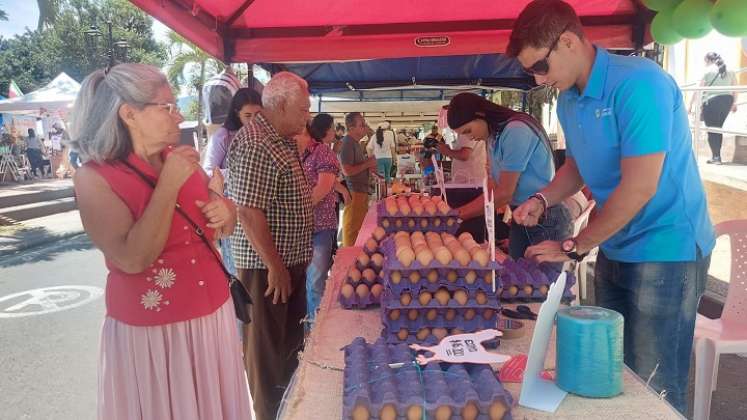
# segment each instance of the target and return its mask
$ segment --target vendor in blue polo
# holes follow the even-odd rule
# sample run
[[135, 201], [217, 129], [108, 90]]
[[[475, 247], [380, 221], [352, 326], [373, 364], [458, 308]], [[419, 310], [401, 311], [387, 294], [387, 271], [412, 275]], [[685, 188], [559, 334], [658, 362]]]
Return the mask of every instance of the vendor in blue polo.
[[666, 391], [666, 399], [681, 412], [685, 414], [688, 377], [696, 311], [703, 290], [715, 237], [694, 155], [686, 108], [676, 82], [654, 62], [644, 58], [614, 55], [588, 41], [573, 7], [560, 0], [536, 0], [527, 5], [515, 22], [507, 50], [539, 83], [560, 89], [557, 112], [567, 140], [567, 158], [551, 183], [515, 210], [514, 221], [529, 226], [535, 225], [545, 210], [587, 185], [591, 190], [600, 212], [578, 236], [559, 241], [547, 241], [527, 249], [526, 256], [541, 261], [562, 261], [581, 258], [596, 246], [600, 248], [594, 275], [597, 305], [615, 310], [624, 316], [624, 363], [659, 391]]

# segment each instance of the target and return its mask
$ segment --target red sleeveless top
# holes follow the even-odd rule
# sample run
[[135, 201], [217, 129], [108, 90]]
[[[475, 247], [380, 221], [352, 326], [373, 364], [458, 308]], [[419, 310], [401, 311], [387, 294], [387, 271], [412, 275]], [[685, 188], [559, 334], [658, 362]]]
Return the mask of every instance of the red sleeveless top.
[[[174, 210], [169, 236], [160, 256], [143, 272], [136, 274], [128, 274], [120, 270], [106, 257], [106, 265], [109, 271], [106, 288], [106, 300], [107, 316], [133, 326], [153, 326], [188, 320], [211, 314], [226, 302], [229, 293], [227, 279], [211, 249], [199, 237], [185, 218]], [[135, 221], [143, 215], [154, 189], [123, 163], [109, 162], [102, 164], [87, 162], [88, 166], [92, 168], [106, 180], [112, 190], [129, 208]], [[192, 220], [199, 225], [213, 246], [214, 230], [207, 227], [207, 220], [195, 204], [196, 200], [208, 202], [207, 176], [201, 171], [196, 172], [186, 181], [179, 192], [177, 200], [181, 207]], [[132, 153], [126, 160], [156, 183], [158, 175], [150, 165]]]

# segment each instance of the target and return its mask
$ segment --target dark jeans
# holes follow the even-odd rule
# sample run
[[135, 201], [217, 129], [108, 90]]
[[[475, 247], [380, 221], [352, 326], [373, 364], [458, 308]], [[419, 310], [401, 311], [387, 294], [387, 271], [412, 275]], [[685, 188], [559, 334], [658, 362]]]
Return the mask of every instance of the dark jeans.
[[[718, 95], [705, 102], [702, 110], [703, 120], [708, 127], [712, 127], [721, 128], [731, 108], [735, 98], [731, 95]], [[722, 134], [708, 132], [708, 142], [714, 158], [720, 158], [720, 152], [722, 144]]]
[[509, 237], [509, 254], [512, 259], [516, 260], [524, 256], [527, 247], [531, 245], [535, 245], [543, 241], [548, 240], [560, 241], [568, 238], [572, 235], [573, 231], [571, 216], [569, 210], [562, 204], [548, 208], [539, 224], [531, 227], [524, 226], [517, 223], [512, 223], [510, 228]]
[[36, 170], [39, 169], [39, 175], [42, 176], [44, 175], [44, 160], [40, 149], [27, 148], [26, 152], [29, 162], [31, 166], [32, 174], [36, 175]]
[[655, 370], [650, 385], [658, 392], [666, 391], [666, 399], [684, 415], [687, 408], [687, 388], [696, 313], [700, 297], [703, 293], [711, 256], [702, 257], [699, 250], [696, 261], [684, 262], [666, 262], [624, 263], [609, 260], [600, 250], [596, 263], [594, 280], [597, 305], [620, 312], [624, 318], [624, 358], [626, 365], [646, 382]]

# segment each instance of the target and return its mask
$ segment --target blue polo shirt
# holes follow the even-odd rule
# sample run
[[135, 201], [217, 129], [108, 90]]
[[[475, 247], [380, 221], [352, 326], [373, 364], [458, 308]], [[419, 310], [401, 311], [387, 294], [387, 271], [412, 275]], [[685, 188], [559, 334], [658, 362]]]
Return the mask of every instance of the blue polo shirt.
[[488, 145], [491, 175], [495, 182], [499, 181], [501, 171], [514, 172], [520, 173], [510, 205], [515, 206], [519, 205], [549, 184], [555, 174], [551, 155], [548, 148], [528, 125], [520, 121], [510, 121], [496, 139]]
[[573, 158], [585, 183], [589, 186], [598, 206], [603, 207], [621, 180], [621, 159], [657, 153], [666, 153], [656, 194], [628, 224], [600, 246], [610, 260], [625, 262], [646, 262], [693, 261], [696, 257], [696, 244], [704, 256], [710, 254], [715, 244], [713, 227], [708, 214], [705, 194], [693, 151], [688, 119], [681, 93], [673, 79], [653, 61], [644, 58], [613, 55], [597, 46], [595, 61], [586, 87], [583, 93], [574, 87], [560, 94], [558, 102], [558, 116], [566, 137], [567, 155]]

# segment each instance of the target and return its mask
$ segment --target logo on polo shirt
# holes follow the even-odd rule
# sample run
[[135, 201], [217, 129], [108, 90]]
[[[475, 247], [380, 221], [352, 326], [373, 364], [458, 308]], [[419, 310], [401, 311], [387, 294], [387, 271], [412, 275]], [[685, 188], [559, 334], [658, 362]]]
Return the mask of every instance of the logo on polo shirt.
[[612, 108], [597, 108], [595, 111], [595, 115], [597, 119], [602, 118], [600, 117], [612, 116], [613, 114]]

